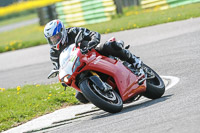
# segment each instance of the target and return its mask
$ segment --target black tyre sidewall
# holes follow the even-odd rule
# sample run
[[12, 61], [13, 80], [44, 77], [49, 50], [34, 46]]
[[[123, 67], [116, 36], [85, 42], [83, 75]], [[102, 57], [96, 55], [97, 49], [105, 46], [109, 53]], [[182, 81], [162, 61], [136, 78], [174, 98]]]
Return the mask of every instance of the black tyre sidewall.
[[158, 85], [154, 85], [147, 82], [149, 81], [146, 81], [147, 85], [146, 91], [143, 95], [148, 98], [152, 99], [156, 99], [159, 98], [164, 94], [165, 90], [165, 85], [161, 77], [152, 69], [146, 65], [144, 66], [152, 70], [156, 77], [159, 81], [160, 84]]
[[105, 111], [112, 113], [116, 113], [121, 111], [123, 107], [123, 103], [121, 98], [113, 89], [113, 91], [116, 96], [118, 100], [118, 103], [117, 104], [113, 104], [105, 100], [99, 96], [93, 91], [89, 85], [89, 80], [87, 79], [83, 81], [82, 81], [80, 85], [80, 88], [85, 97], [92, 103], [96, 106]]

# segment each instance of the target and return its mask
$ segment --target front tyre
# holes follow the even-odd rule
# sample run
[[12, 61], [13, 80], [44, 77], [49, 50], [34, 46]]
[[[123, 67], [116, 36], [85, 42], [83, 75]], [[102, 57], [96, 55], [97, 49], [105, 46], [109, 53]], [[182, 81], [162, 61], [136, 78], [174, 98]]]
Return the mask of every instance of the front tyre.
[[[144, 68], [145, 68], [147, 73], [149, 73], [147, 77], [146, 83], [147, 85], [146, 91], [143, 95], [148, 98], [152, 99], [156, 99], [161, 97], [164, 94], [165, 90], [165, 86], [163, 81], [161, 77], [152, 69], [146, 65], [144, 63]], [[152, 78], [150, 78], [148, 80], [148, 76]], [[153, 79], [152, 77], [153, 74]]]
[[80, 88], [85, 97], [92, 103], [96, 106], [105, 111], [112, 113], [116, 113], [121, 111], [123, 107], [123, 103], [121, 97], [113, 90], [107, 91], [109, 92], [104, 92], [97, 88], [99, 87], [95, 85], [95, 84], [88, 79], [86, 79], [80, 83]]

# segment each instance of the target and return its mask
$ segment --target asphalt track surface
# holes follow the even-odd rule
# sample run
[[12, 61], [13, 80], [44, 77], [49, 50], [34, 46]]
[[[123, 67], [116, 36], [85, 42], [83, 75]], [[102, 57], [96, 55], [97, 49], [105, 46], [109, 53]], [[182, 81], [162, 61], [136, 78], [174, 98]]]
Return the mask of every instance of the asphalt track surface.
[[38, 23], [39, 21], [39, 19], [38, 18], [34, 18], [34, 19], [24, 21], [13, 24], [10, 24], [5, 26], [1, 26], [0, 29], [0, 33], [3, 32], [9, 31], [12, 30], [25, 26], [32, 24]]
[[[173, 133], [184, 133], [188, 132], [192, 133], [196, 133], [200, 132], [200, 93], [199, 88], [200, 82], [198, 81], [200, 76], [200, 63], [199, 59], [200, 55], [200, 18], [192, 19], [149, 27], [140, 29], [120, 32], [105, 35], [101, 36], [103, 41], [107, 40], [109, 37], [114, 36], [125, 41], [126, 44], [130, 44], [131, 46], [130, 50], [138, 56], [140, 56], [143, 61], [161, 75], [166, 76], [174, 76], [180, 78], [180, 82], [165, 93], [163, 97], [155, 100], [146, 100], [136, 104], [134, 104], [123, 109], [120, 113], [112, 114], [101, 111], [87, 117], [81, 118], [76, 121], [56, 128], [48, 131], [49, 132], [56, 132], [60, 133], [65, 132], [84, 132], [90, 133], [97, 132], [101, 133], [112, 132], [123, 132], [130, 133], [135, 132], [139, 133], [148, 132], [158, 133], [162, 132]], [[43, 83], [56, 82], [57, 78], [50, 81], [45, 79], [52, 67], [49, 59], [48, 50], [48, 45], [42, 46], [0, 54], [0, 59], [1, 63], [0, 70], [0, 88], [4, 87], [7, 88], [18, 85], [33, 84], [39, 84]]]

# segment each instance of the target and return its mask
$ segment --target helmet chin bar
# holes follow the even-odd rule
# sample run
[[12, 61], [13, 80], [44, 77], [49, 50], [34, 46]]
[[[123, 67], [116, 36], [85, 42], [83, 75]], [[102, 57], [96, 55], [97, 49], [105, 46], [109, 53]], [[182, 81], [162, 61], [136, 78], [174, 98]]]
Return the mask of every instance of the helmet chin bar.
[[56, 50], [60, 50], [61, 45], [65, 44], [63, 42], [62, 44], [62, 40], [61, 42], [62, 38], [57, 44], [52, 46], [52, 48]]

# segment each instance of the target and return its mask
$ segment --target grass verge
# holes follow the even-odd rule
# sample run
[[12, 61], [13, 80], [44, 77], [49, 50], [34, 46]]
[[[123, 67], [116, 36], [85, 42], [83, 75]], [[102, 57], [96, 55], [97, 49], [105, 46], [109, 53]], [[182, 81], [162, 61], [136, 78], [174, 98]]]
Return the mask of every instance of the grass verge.
[[63, 88], [59, 83], [55, 83], [57, 84], [47, 85], [27, 85], [23, 87], [18, 86], [17, 88], [9, 89], [6, 90], [3, 88], [0, 89], [0, 110], [1, 108], [0, 115], [0, 132], [19, 125], [32, 119], [40, 116], [54, 111], [60, 108], [65, 107], [71, 105], [78, 104], [78, 102], [75, 97], [75, 90], [68, 87], [65, 92]]
[[[132, 7], [124, 9], [124, 15], [116, 16], [110, 21], [102, 23], [83, 26], [91, 30], [96, 31], [102, 34], [132, 29], [138, 28], [145, 27], [158, 24], [166, 23], [174, 21], [182, 20], [191, 18], [200, 17], [200, 3], [194, 3], [196, 4], [187, 5], [169, 9], [160, 11], [162, 10], [153, 9], [143, 10], [140, 8], [136, 8]], [[19, 49], [33, 46], [37, 45], [46, 44], [46, 41], [43, 34], [43, 28], [45, 27], [39, 27], [41, 26], [34, 24], [36, 25], [32, 25], [20, 28], [15, 30], [2, 33], [0, 33], [1, 38], [0, 43], [0, 53], [3, 52]]]
[[39, 24], [34, 24], [32, 25], [31, 25], [19, 28], [11, 31], [0, 33], [0, 37], [1, 35], [2, 37], [0, 40], [0, 53], [8, 51], [11, 51], [24, 48], [30, 47], [38, 45], [45, 44], [47, 43], [45, 38], [44, 37], [43, 31], [43, 27], [39, 26]]
[[156, 8], [154, 9], [143, 10], [140, 8], [129, 8], [125, 9], [124, 14], [123, 16], [118, 18], [112, 19], [113, 20], [107, 22], [101, 23], [94, 25], [89, 25], [83, 26], [90, 29], [94, 31], [97, 31], [101, 33], [107, 33], [126, 30], [132, 29], [145, 27], [159, 24], [171, 22], [175, 21], [188, 19], [198, 17], [200, 17], [200, 3], [195, 3], [197, 4], [194, 4], [173, 8], [166, 10], [157, 10]]

